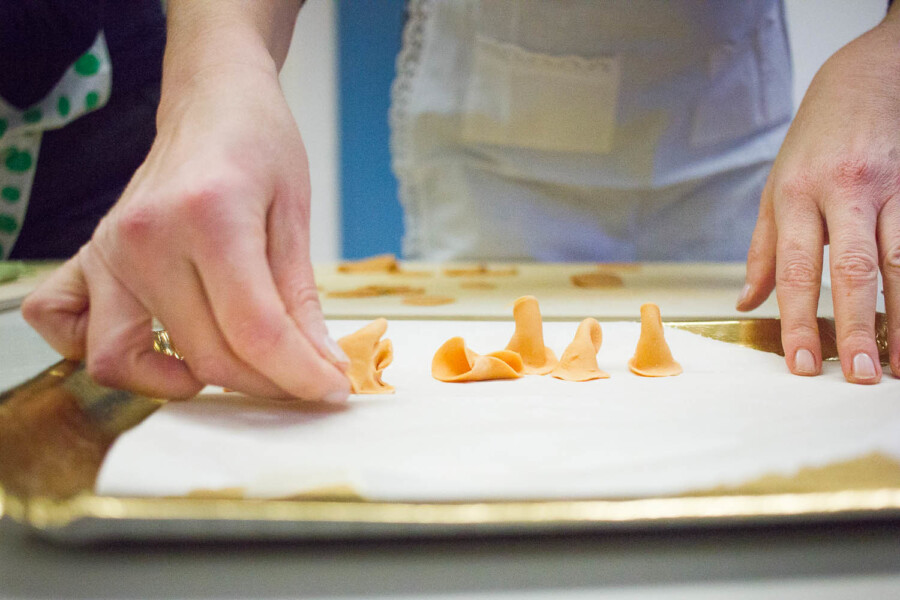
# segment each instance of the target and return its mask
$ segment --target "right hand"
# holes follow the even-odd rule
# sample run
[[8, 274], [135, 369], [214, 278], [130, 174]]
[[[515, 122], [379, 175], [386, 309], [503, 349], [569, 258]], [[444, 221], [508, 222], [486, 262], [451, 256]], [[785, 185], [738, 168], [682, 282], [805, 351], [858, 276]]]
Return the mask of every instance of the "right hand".
[[[345, 402], [351, 388], [344, 372], [346, 357], [329, 337], [319, 303], [309, 255], [309, 179], [305, 148], [282, 95], [275, 70], [240, 63], [195, 75], [172, 103], [160, 105], [157, 136], [149, 155], [87, 245], [24, 301], [22, 312], [28, 322], [65, 358], [85, 360], [88, 373], [100, 384], [158, 397], [181, 398], [194, 395], [207, 383], [254, 395]], [[160, 320], [184, 359], [183, 363], [152, 351], [152, 316]]]

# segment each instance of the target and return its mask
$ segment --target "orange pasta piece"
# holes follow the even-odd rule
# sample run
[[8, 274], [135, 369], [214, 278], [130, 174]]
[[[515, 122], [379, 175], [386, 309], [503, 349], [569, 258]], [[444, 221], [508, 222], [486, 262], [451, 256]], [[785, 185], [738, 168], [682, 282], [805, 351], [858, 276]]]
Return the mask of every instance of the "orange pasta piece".
[[453, 337], [442, 345], [435, 354], [432, 363], [432, 376], [436, 379], [446, 382], [466, 382], [520, 378], [523, 367], [522, 358], [516, 353], [508, 350], [504, 350], [484, 355], [480, 355], [466, 347], [462, 337]]
[[634, 356], [629, 360], [628, 365], [632, 372], [642, 376], [651, 377], [674, 376], [682, 373], [682, 367], [674, 359], [664, 337], [664, 331], [658, 306], [651, 303], [641, 305], [641, 333]]
[[600, 324], [594, 319], [588, 317], [579, 324], [574, 338], [563, 354], [558, 365], [551, 371], [551, 375], [556, 378], [569, 381], [586, 381], [605, 378], [609, 378], [609, 374], [599, 368], [596, 357], [602, 342], [602, 332]]
[[522, 357], [525, 373], [543, 375], [551, 372], [558, 362], [554, 353], [544, 345], [542, 321], [537, 299], [532, 296], [522, 296], [514, 302], [513, 312], [515, 323], [515, 331], [506, 348], [517, 353]]
[[394, 393], [394, 388], [382, 381], [382, 371], [391, 364], [393, 357], [392, 342], [388, 339], [381, 339], [387, 328], [387, 319], [379, 318], [357, 331], [338, 340], [338, 344], [350, 358], [350, 364], [347, 374], [351, 382], [352, 392], [356, 394], [377, 394]]

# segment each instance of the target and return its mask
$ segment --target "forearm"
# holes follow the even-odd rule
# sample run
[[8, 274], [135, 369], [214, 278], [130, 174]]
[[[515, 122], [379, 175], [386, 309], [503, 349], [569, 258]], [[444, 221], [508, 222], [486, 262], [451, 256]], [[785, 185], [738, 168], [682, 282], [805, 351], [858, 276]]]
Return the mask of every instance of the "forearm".
[[304, 0], [168, 0], [168, 34], [163, 69], [161, 112], [171, 103], [176, 103], [184, 87], [194, 80], [228, 69], [244, 69], [276, 75], [286, 58], [297, 14]]
[[889, 17], [897, 18], [897, 15], [900, 15], [900, 2], [889, 1], [888, 3], [887, 12]]

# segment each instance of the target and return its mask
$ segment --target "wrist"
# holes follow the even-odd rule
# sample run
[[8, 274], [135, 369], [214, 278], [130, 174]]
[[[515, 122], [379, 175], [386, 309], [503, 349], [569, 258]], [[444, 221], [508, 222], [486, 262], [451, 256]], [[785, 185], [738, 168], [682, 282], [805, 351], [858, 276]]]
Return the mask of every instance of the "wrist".
[[299, 4], [297, 0], [268, 0], [264, 2], [247, 2], [243, 0], [168, 0], [168, 34], [163, 66], [161, 98], [157, 119], [158, 123], [187, 97], [191, 97], [207, 88], [215, 89], [222, 85], [240, 85], [245, 80], [278, 82], [278, 71], [286, 53]]

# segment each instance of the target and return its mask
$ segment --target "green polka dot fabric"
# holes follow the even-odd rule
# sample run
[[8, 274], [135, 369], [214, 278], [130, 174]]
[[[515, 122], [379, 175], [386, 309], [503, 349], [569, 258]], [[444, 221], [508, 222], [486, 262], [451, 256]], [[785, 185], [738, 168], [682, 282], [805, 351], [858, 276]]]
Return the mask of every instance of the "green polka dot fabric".
[[104, 36], [101, 31], [91, 47], [70, 66], [48, 95], [34, 105], [23, 110], [17, 109], [0, 97], [0, 260], [6, 259], [14, 246], [24, 220], [35, 174], [43, 132], [61, 127], [87, 113], [103, 107], [109, 99], [112, 75], [109, 56]]

